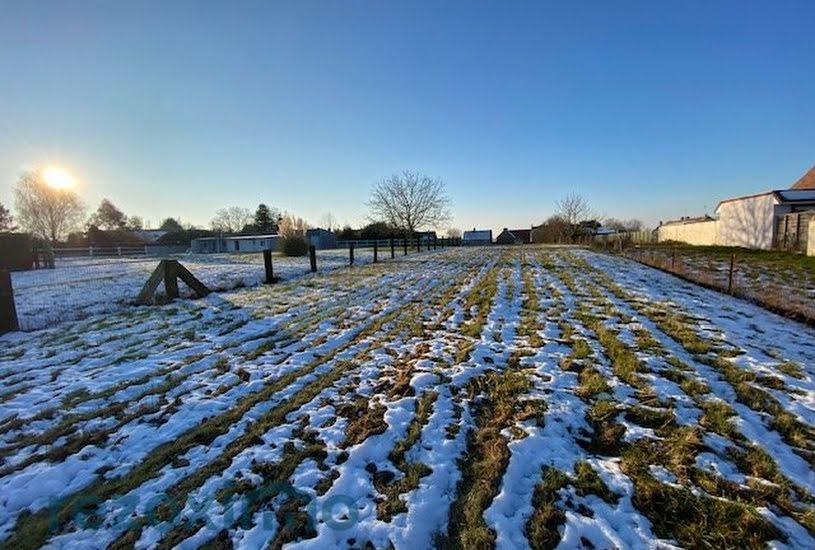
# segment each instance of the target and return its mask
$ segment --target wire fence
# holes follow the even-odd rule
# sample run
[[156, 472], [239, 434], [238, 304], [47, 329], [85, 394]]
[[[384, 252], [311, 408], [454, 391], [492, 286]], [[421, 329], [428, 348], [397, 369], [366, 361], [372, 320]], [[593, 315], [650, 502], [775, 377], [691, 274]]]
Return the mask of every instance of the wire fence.
[[815, 258], [781, 251], [752, 250], [721, 247], [698, 247], [649, 243], [609, 246], [608, 242], [594, 242], [595, 246], [709, 288], [751, 301], [777, 313], [810, 324], [815, 324]]
[[[98, 248], [91, 253], [86, 249], [55, 252], [54, 268], [10, 273], [7, 292], [10, 297], [4, 304], [2, 281], [0, 277], [0, 333], [4, 332], [3, 318], [8, 321], [5, 331], [14, 328], [10, 320], [13, 307], [17, 326], [21, 331], [50, 327], [64, 321], [77, 320], [93, 315], [118, 311], [133, 304], [145, 284], [162, 259], [177, 260], [211, 291], [216, 292], [260, 285], [267, 282], [267, 269], [262, 252], [201, 254], [181, 253], [152, 254], [145, 255], [143, 251], [127, 250], [123, 246], [122, 254], [104, 254]], [[396, 259], [419, 252], [425, 253], [460, 244], [456, 241], [438, 239], [429, 241], [412, 239], [345, 242], [343, 248], [317, 250], [312, 246], [308, 256], [288, 257], [276, 252], [271, 255], [274, 280], [290, 280], [316, 272], [324, 272], [352, 265], [360, 265]], [[192, 291], [183, 285], [179, 290], [181, 297], [193, 296]]]

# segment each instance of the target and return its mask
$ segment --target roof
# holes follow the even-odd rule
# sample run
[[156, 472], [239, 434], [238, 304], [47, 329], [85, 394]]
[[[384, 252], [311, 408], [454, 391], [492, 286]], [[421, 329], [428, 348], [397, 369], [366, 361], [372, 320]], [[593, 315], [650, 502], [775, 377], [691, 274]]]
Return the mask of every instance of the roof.
[[502, 233], [507, 232], [511, 234], [518, 240], [527, 243], [531, 242], [531, 229], [507, 229], [505, 228]]
[[463, 240], [492, 240], [492, 229], [482, 230], [475, 230], [470, 231], [463, 231]]
[[249, 240], [264, 239], [268, 239], [279, 238], [279, 235], [275, 233], [276, 234], [252, 235], [247, 235], [233, 236], [225, 237], [225, 240]]
[[662, 223], [663, 226], [668, 225], [680, 225], [713, 221], [715, 219], [707, 215], [703, 216], [693, 217], [684, 217], [677, 220], [670, 220]]
[[815, 165], [810, 170], [799, 179], [791, 188], [795, 190], [806, 189], [815, 189]]

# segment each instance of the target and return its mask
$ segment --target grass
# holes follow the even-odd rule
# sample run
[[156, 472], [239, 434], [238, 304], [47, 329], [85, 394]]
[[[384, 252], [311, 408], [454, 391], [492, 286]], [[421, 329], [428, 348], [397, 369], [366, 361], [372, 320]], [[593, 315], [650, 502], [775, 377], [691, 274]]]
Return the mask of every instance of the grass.
[[500, 433], [503, 429], [512, 426], [518, 419], [518, 397], [529, 390], [530, 383], [527, 377], [519, 372], [508, 370], [500, 373], [490, 372], [472, 382], [470, 390], [473, 394], [483, 392], [483, 398], [475, 413], [476, 426], [468, 441], [467, 455], [469, 459], [460, 463], [462, 478], [459, 484], [457, 497], [451, 508], [447, 547], [452, 548], [484, 548], [494, 545], [495, 535], [484, 523], [483, 513], [498, 492], [501, 480], [509, 460], [508, 440]]

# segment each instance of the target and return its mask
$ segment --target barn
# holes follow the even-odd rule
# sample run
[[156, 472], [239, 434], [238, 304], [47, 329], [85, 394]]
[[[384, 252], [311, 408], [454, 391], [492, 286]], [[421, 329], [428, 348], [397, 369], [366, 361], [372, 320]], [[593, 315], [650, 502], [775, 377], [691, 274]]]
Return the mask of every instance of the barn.
[[473, 228], [472, 231], [463, 231], [462, 244], [471, 246], [492, 244], [492, 229], [480, 230]]
[[496, 237], [496, 244], [506, 245], [509, 244], [527, 244], [532, 242], [531, 237], [532, 229], [512, 229], [504, 228], [502, 232]]

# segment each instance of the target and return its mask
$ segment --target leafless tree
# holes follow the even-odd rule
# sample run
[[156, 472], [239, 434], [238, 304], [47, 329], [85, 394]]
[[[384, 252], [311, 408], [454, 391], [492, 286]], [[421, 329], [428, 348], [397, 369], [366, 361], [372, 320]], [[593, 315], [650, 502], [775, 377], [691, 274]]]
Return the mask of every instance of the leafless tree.
[[642, 221], [636, 219], [622, 220], [614, 218], [609, 218], [603, 221], [603, 225], [608, 228], [613, 229], [619, 232], [641, 231], [644, 225]]
[[462, 233], [461, 229], [452, 227], [447, 229], [447, 236], [450, 238], [461, 238], [462, 234]]
[[590, 221], [595, 215], [587, 200], [581, 195], [576, 193], [572, 193], [557, 202], [556, 216], [567, 223], [570, 228], [570, 239], [573, 240], [581, 233], [581, 224]]
[[39, 237], [54, 243], [63, 239], [73, 230], [78, 228], [84, 218], [84, 206], [74, 190], [63, 188], [58, 189], [48, 185], [39, 171], [30, 171], [22, 174], [14, 191], [15, 206], [17, 213], [17, 220], [23, 228]]
[[338, 227], [336, 219], [331, 212], [326, 212], [320, 217], [319, 222], [321, 228], [331, 231]]
[[564, 219], [556, 215], [547, 219], [539, 226], [533, 227], [532, 232], [532, 241], [535, 243], [562, 243], [570, 239], [572, 228]]
[[303, 219], [287, 213], [282, 216], [279, 225], [279, 232], [281, 237], [304, 236], [308, 228], [308, 224]]
[[13, 223], [13, 218], [11, 214], [7, 208], [0, 202], [0, 231], [14, 231], [16, 228]]
[[213, 230], [220, 231], [227, 233], [236, 233], [241, 231], [244, 227], [253, 223], [254, 219], [254, 215], [249, 209], [241, 207], [234, 206], [217, 210], [215, 216], [211, 221], [211, 226]]
[[439, 227], [450, 219], [450, 200], [445, 191], [444, 183], [439, 179], [409, 171], [405, 171], [382, 180], [373, 186], [371, 197], [369, 203], [372, 221], [382, 221], [407, 233], [412, 233], [418, 230]]

